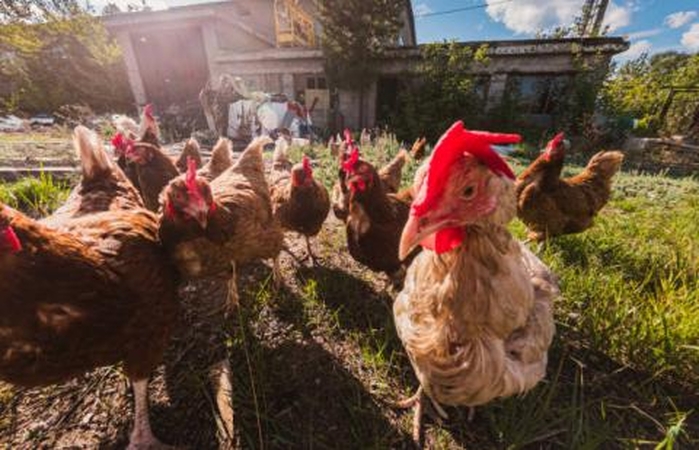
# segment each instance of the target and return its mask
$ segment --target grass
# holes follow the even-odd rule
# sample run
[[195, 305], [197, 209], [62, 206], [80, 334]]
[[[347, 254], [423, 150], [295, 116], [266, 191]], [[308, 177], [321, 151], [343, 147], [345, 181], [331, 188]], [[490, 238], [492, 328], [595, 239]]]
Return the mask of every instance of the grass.
[[33, 217], [42, 217], [48, 215], [65, 201], [69, 192], [68, 186], [66, 183], [54, 180], [52, 176], [42, 172], [38, 178], [28, 177], [14, 183], [6, 184], [0, 183], [0, 202], [13, 208], [22, 210]]
[[[434, 448], [527, 449], [679, 449], [699, 447], [699, 228], [699, 180], [621, 172], [616, 179], [613, 197], [588, 232], [551, 240], [540, 248], [540, 257], [560, 276], [562, 295], [555, 305], [557, 332], [549, 356], [547, 379], [524, 396], [499, 400], [477, 409], [475, 421], [469, 424], [466, 408], [447, 408], [450, 418], [441, 424], [427, 423], [427, 443]], [[393, 296], [382, 277], [369, 272], [348, 257], [343, 226], [331, 218], [313, 244], [322, 261], [319, 267], [296, 266], [290, 258], [284, 257], [285, 287], [274, 289], [268, 265], [259, 264], [240, 269], [241, 309], [228, 320], [214, 325], [194, 325], [196, 313], [190, 312], [150, 390], [154, 431], [170, 443], [197, 448], [216, 447], [204, 364], [196, 361], [217, 353], [207, 332], [225, 344], [233, 372], [233, 396], [237, 445], [243, 448], [408, 448], [412, 415], [394, 409], [394, 402], [413, 393], [418, 384], [394, 328], [391, 309]], [[130, 426], [131, 411], [123, 376], [110, 373], [108, 381], [96, 384], [96, 395], [87, 397], [80, 408], [45, 405], [52, 388], [15, 394], [0, 386], [0, 443], [14, 448], [29, 444], [8, 430], [47, 420], [53, 410], [80, 411], [62, 422], [82, 431], [95, 428], [96, 443], [124, 443]], [[329, 187], [335, 182], [337, 167], [323, 146], [292, 150], [295, 161], [306, 151], [316, 162], [316, 176]], [[19, 206], [44, 205], [35, 211], [51, 211], [64, 191], [45, 179], [31, 182], [34, 201]], [[362, 151], [368, 160], [386, 163], [397, 150], [397, 143], [389, 137]], [[199, 287], [184, 292], [185, 305], [199, 305], [221, 296], [219, 291]], [[82, 424], [86, 409], [110, 418], [109, 424]], [[18, 186], [0, 186], [0, 199], [17, 199]], [[523, 224], [514, 220], [510, 230], [521, 239], [526, 234]], [[304, 243], [289, 235], [291, 250], [302, 255]], [[405, 169], [407, 185], [417, 165], [411, 164]], [[34, 438], [30, 445], [40, 446], [47, 438]], [[565, 171], [573, 174], [581, 168], [570, 166]], [[520, 171], [526, 160], [514, 165]], [[64, 429], [52, 434], [69, 435]], [[98, 370], [90, 379], [103, 376]]]
[[[481, 431], [458, 420], [431, 431], [431, 443], [438, 448], [470, 447], [485, 448], [668, 448], [699, 444], [699, 421], [695, 409], [699, 396], [699, 300], [699, 182], [695, 179], [621, 172], [615, 181], [613, 199], [587, 232], [550, 241], [541, 250], [542, 259], [560, 276], [563, 295], [556, 305], [557, 337], [552, 350], [548, 380], [523, 397], [503, 400], [482, 408]], [[377, 397], [396, 397], [397, 391], [407, 396], [414, 384], [391, 322], [362, 331], [349, 330], [343, 339], [356, 345], [363, 366], [369, 367]], [[378, 146], [362, 150], [365, 159], [386, 163], [398, 148], [390, 136], [379, 141]], [[320, 179], [329, 187], [335, 180], [336, 167], [329, 157], [316, 160]], [[510, 228], [518, 238], [525, 238], [525, 226], [516, 219]], [[302, 150], [316, 157], [328, 151], [317, 148]], [[406, 183], [410, 182], [416, 164], [407, 167]], [[581, 167], [566, 167], [566, 174], [578, 173]], [[520, 160], [513, 165], [522, 171], [528, 161]], [[338, 310], [346, 314], [347, 305], [339, 304]], [[485, 431], [485, 438], [472, 434]], [[353, 297], [351, 289], [345, 297]]]

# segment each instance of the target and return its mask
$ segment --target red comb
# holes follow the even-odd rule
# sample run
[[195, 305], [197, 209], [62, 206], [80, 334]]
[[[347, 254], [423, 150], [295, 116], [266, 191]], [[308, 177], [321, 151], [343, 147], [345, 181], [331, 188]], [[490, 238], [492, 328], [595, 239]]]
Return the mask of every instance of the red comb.
[[353, 141], [350, 129], [345, 129], [344, 132], [345, 139], [345, 143], [349, 146], [351, 146], [353, 142]]
[[197, 164], [195, 159], [190, 156], [187, 159], [187, 171], [185, 177], [185, 184], [190, 195], [193, 200], [197, 202], [203, 202], [204, 199], [200, 191], [196, 181], [197, 173]]
[[552, 149], [556, 148], [564, 142], [565, 136], [564, 132], [560, 132], [551, 139], [548, 143], [546, 149], [546, 151], [552, 150]]
[[514, 134], [501, 134], [466, 130], [462, 121], [457, 121], [444, 134], [434, 148], [432, 157], [429, 163], [425, 184], [418, 197], [412, 205], [412, 213], [418, 216], [422, 215], [432, 208], [442, 195], [447, 182], [449, 169], [454, 164], [467, 153], [475, 157], [489, 168], [495, 174], [515, 180], [515, 176], [508, 164], [491, 148], [491, 144], [513, 144], [521, 141], [521, 136]]
[[119, 154], [125, 155], [129, 153], [132, 148], [134, 144], [134, 141], [125, 137], [121, 132], [115, 134], [111, 140], [112, 146], [117, 150]]
[[302, 159], [302, 162], [304, 170], [308, 173], [312, 173], [312, 169], [310, 159], [305, 153]]
[[193, 157], [189, 156], [187, 158], [187, 170], [186, 175], [185, 182], [187, 186], [190, 191], [197, 190], [196, 180], [197, 170], [197, 162]]
[[351, 150], [349, 155], [346, 160], [342, 164], [342, 169], [347, 173], [353, 172], [354, 168], [360, 157], [359, 150], [358, 146], [354, 146]]
[[22, 246], [20, 241], [16, 234], [11, 226], [5, 226], [4, 228], [0, 228], [0, 243], [5, 243], [6, 247], [10, 253], [16, 253], [22, 250]]
[[[544, 160], [549, 161], [551, 160], [553, 150], [557, 149], [563, 142], [565, 138], [565, 134], [562, 132], [560, 132], [551, 139], [548, 143], [544, 151], [543, 156]], [[561, 155], [562, 157], [562, 152]]]
[[125, 146], [125, 139], [122, 133], [119, 132], [114, 135], [111, 140], [111, 143], [113, 147], [121, 149]]

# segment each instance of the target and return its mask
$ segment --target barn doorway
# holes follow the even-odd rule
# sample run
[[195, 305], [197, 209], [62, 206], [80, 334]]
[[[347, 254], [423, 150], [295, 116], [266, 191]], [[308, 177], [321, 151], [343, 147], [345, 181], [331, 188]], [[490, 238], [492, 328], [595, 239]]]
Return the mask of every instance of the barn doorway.
[[131, 39], [148, 101], [164, 108], [174, 104], [181, 105], [196, 101], [199, 93], [209, 77], [208, 63], [200, 26], [191, 26], [172, 29], [131, 33]]

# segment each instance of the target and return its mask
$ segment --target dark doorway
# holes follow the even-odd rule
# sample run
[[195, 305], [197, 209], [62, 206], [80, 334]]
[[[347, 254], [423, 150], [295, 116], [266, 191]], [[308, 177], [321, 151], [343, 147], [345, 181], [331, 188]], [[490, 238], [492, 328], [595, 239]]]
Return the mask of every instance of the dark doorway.
[[397, 77], [383, 76], [378, 78], [377, 85], [376, 114], [377, 123], [383, 125], [389, 123], [391, 115], [397, 106], [399, 87], [399, 81]]
[[191, 26], [168, 30], [161, 30], [150, 32], [132, 32], [131, 37], [133, 46], [148, 101], [164, 108], [174, 104], [182, 105], [190, 102], [197, 101], [199, 92], [209, 78], [207, 58], [200, 26]]

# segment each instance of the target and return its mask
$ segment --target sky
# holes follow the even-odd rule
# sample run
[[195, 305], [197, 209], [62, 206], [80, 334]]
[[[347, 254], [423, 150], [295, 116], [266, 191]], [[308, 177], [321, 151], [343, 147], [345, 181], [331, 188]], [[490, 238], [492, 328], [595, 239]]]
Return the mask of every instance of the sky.
[[[584, 0], [411, 0], [415, 14], [418, 42], [423, 43], [455, 39], [461, 41], [508, 39], [521, 39], [533, 37], [538, 30], [552, 29], [557, 26], [571, 24], [581, 10]], [[610, 0], [604, 24], [609, 25], [610, 35], [626, 36], [631, 42], [630, 49], [615, 58], [619, 61], [632, 59], [644, 53], [653, 53], [671, 50], [690, 52], [699, 52], [699, 0]], [[148, 4], [156, 9], [206, 2], [211, 0], [147, 0]], [[449, 14], [434, 14], [465, 7], [473, 7], [473, 9]], [[111, 0], [121, 6], [131, 3], [140, 3], [140, 0]], [[109, 0], [89, 0], [99, 10]]]

